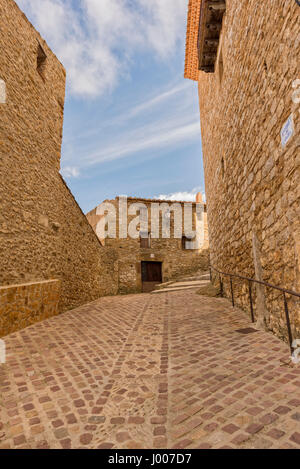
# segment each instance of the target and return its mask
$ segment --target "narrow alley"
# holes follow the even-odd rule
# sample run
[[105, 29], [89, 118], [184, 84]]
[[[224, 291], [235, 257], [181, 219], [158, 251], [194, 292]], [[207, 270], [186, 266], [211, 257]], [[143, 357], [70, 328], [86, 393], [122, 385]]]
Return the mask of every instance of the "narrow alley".
[[64, 314], [34, 325], [4, 338], [7, 348], [7, 363], [0, 368], [1, 399], [0, 418], [0, 448], [188, 448], [300, 448], [300, 368], [289, 367], [289, 347], [271, 334], [253, 330], [247, 334], [238, 331], [251, 327], [247, 313], [231, 306], [228, 300], [200, 296], [193, 289], [153, 294], [106, 297]]

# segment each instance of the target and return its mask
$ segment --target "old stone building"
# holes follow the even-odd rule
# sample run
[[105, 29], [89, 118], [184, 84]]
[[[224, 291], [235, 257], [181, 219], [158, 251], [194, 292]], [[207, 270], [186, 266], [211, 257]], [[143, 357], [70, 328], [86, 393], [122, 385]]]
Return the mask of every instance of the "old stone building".
[[117, 277], [114, 270], [115, 259], [113, 251], [104, 250], [96, 236], [59, 173], [65, 89], [65, 70], [48, 46], [19, 9], [13, 0], [0, 0], [0, 73], [1, 83], [0, 122], [0, 324], [0, 336], [21, 328], [37, 321], [100, 297], [117, 292]]
[[[208, 268], [208, 234], [206, 208], [202, 201], [201, 193], [197, 195], [197, 203], [165, 201], [161, 200], [117, 197], [100, 205], [86, 215], [106, 250], [114, 250], [115, 255], [118, 259], [117, 267], [118, 275], [118, 292], [123, 293], [146, 292], [154, 289], [155, 285], [198, 270]], [[104, 237], [97, 229], [98, 223], [105, 215], [104, 226], [108, 223], [109, 217], [116, 223], [111, 236]], [[185, 214], [190, 210], [191, 217], [190, 227], [194, 232], [193, 236], [183, 230], [185, 226]], [[129, 234], [132, 223], [137, 225], [135, 238]], [[113, 209], [113, 215], [107, 215], [105, 208], [109, 204]], [[146, 219], [144, 227], [140, 221], [143, 216], [144, 209]], [[171, 231], [164, 232], [164, 220]], [[179, 219], [179, 227], [175, 225]], [[125, 227], [126, 233], [122, 233]], [[157, 214], [155, 223], [155, 214]]]
[[[300, 62], [299, 51], [300, 11], [299, 2], [292, 0], [263, 1], [217, 0], [190, 0], [188, 14], [185, 77], [198, 82], [202, 137], [211, 256], [211, 265], [224, 272], [238, 273], [300, 292], [300, 136]], [[283, 297], [280, 292], [259, 287], [255, 301], [256, 318], [281, 337], [286, 337]], [[300, 312], [299, 299], [288, 295], [288, 300], [294, 337], [300, 336]], [[239, 304], [249, 309], [248, 284], [241, 281], [234, 281], [234, 291]], [[224, 278], [225, 292], [229, 297], [230, 291], [228, 279]]]

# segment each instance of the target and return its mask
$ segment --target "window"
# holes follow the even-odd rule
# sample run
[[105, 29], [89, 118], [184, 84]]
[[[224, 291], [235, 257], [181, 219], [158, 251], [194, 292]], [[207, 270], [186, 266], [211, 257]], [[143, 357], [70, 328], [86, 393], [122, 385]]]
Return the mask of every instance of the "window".
[[40, 44], [38, 44], [37, 57], [37, 70], [42, 78], [45, 79], [45, 73], [46, 63], [47, 57], [43, 49]]
[[221, 174], [224, 179], [225, 173], [225, 162], [223, 157], [222, 156], [221, 163]]
[[183, 237], [182, 238], [182, 249], [185, 250], [190, 250], [194, 249], [194, 243], [191, 238], [185, 236]]
[[147, 232], [141, 232], [140, 235], [140, 247], [143, 248], [150, 248], [151, 246], [151, 234]]
[[144, 222], [146, 221], [147, 223], [148, 219], [148, 212], [147, 207], [140, 207], [140, 218], [143, 223], [144, 220]]

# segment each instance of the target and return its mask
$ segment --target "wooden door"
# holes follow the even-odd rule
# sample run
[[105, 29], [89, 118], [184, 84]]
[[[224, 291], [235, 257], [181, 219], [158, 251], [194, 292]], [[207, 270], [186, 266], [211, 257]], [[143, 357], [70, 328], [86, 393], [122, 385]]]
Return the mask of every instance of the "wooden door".
[[143, 261], [142, 264], [142, 291], [144, 292], [148, 292], [154, 290], [155, 286], [156, 285], [162, 283], [162, 263], [160, 262], [153, 262]]

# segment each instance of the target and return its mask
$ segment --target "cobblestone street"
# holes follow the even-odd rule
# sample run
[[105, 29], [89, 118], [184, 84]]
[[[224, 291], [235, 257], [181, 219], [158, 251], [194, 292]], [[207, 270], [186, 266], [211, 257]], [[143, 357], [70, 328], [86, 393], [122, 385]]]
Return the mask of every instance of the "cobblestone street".
[[145, 294], [104, 298], [6, 337], [7, 363], [0, 366], [1, 399], [0, 428], [0, 448], [271, 448], [300, 448], [300, 368], [288, 366], [289, 347], [270, 334], [257, 332], [245, 335], [236, 331], [250, 326], [247, 314], [232, 307], [228, 300], [202, 297], [191, 291], [155, 294]]

